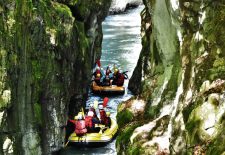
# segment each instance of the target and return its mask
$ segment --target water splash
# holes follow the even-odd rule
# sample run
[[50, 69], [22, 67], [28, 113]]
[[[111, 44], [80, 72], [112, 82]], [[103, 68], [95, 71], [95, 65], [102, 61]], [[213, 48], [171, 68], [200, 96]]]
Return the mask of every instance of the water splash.
[[128, 4], [137, 5], [138, 5], [142, 4], [142, 0], [113, 0], [111, 4], [111, 6], [109, 11], [112, 12], [121, 12], [125, 11], [126, 8]]

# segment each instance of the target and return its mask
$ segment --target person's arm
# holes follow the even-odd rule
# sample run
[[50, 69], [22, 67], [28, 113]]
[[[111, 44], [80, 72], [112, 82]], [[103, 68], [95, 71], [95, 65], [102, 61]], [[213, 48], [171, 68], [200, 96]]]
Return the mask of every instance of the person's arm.
[[105, 77], [106, 76], [102, 76], [100, 80], [100, 82], [104, 82], [103, 81]]

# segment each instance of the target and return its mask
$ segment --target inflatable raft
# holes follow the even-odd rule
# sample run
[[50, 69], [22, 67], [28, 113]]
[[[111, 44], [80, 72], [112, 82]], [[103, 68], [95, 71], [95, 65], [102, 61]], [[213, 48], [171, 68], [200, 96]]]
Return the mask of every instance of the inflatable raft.
[[109, 128], [104, 127], [104, 125], [97, 126], [100, 127], [100, 131], [97, 133], [88, 133], [83, 136], [79, 137], [74, 133], [71, 134], [68, 140], [70, 146], [71, 145], [76, 145], [95, 146], [100, 146], [105, 145], [111, 141], [115, 136], [117, 132], [118, 128], [118, 126], [115, 120], [113, 119], [111, 119], [111, 127]]
[[122, 86], [118, 86], [114, 85], [110, 86], [101, 86], [97, 85], [95, 81], [93, 81], [92, 84], [92, 89], [93, 93], [102, 94], [124, 94], [125, 92], [125, 88]]

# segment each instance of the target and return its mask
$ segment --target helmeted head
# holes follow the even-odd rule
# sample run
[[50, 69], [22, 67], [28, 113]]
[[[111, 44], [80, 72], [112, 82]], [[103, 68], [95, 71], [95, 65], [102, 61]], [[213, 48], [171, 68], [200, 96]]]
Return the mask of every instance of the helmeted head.
[[83, 119], [82, 118], [82, 115], [79, 111], [77, 118], [79, 120]]
[[114, 70], [114, 74], [117, 74], [119, 71], [117, 68]]
[[107, 118], [108, 117], [110, 117], [110, 112], [108, 110], [106, 113]]
[[93, 111], [89, 111], [88, 113], [88, 117], [89, 116], [93, 117], [94, 115]]
[[92, 102], [90, 105], [90, 108], [93, 108], [94, 106], [94, 104]]
[[100, 67], [96, 67], [96, 70], [100, 70]]
[[99, 79], [101, 75], [99, 73], [96, 75]]
[[102, 110], [103, 109], [103, 105], [101, 103], [99, 106], [100, 107], [98, 108]]
[[106, 69], [106, 70], [110, 70], [112, 68], [108, 65]]

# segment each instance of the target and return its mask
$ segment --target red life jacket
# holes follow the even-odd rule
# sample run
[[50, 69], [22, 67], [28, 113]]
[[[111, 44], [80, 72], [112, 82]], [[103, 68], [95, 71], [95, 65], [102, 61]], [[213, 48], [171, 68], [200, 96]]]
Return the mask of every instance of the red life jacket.
[[107, 118], [105, 110], [100, 110], [100, 118], [102, 123], [105, 124]]
[[82, 135], [88, 132], [87, 131], [85, 124], [85, 121], [83, 120], [78, 120], [77, 122], [76, 120], [75, 126], [76, 124], [75, 133], [78, 135]]
[[85, 123], [86, 127], [92, 128], [93, 127], [92, 118], [91, 116], [86, 116], [85, 119]]
[[117, 86], [123, 86], [125, 77], [123, 74], [119, 73], [119, 75], [117, 81]]

